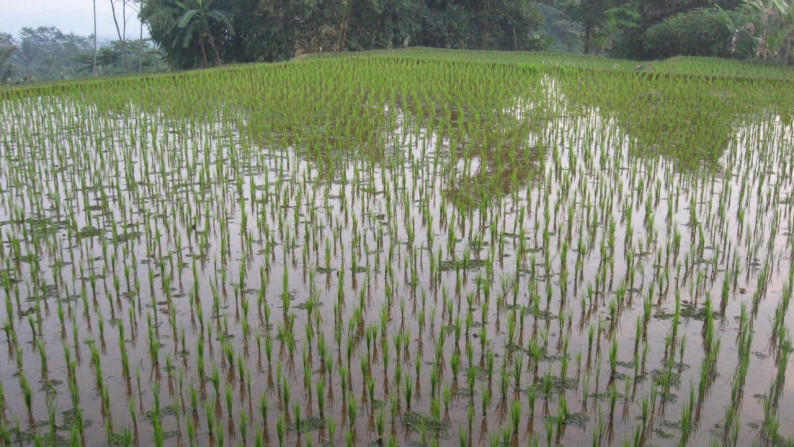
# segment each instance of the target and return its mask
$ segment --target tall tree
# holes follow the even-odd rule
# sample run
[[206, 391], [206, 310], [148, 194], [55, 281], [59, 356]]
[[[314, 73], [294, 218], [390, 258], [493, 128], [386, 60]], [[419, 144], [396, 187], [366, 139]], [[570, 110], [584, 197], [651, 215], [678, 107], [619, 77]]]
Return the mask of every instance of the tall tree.
[[144, 43], [143, 34], [144, 22], [140, 16], [140, 7], [143, 0], [138, 0], [138, 11], [137, 9], [139, 24], [139, 35], [138, 58], [138, 69], [139, 73], [143, 73], [143, 61]]
[[124, 48], [124, 62], [126, 71], [129, 72], [129, 64], [128, 57], [126, 49], [126, 16], [127, 0], [122, 0], [122, 15], [121, 26], [119, 23], [114, 2], [116, 0], [109, 0], [111, 5], [112, 15], [119, 39], [119, 40]]
[[[138, 42], [129, 39], [125, 47], [131, 59], [134, 57], [141, 57], [138, 62], [139, 71], [144, 72], [155, 72], [164, 70], [168, 67], [163, 59], [160, 51], [150, 45], [148, 41]], [[96, 70], [98, 75], [102, 76], [122, 74], [126, 72], [123, 61], [124, 59], [124, 50], [120, 41], [115, 40], [101, 47], [98, 53]], [[77, 59], [82, 63], [81, 71], [87, 72], [92, 72], [93, 66], [93, 56], [89, 53], [84, 53]], [[143, 46], [143, 52], [140, 51]]]
[[614, 31], [611, 50], [613, 55], [624, 58], [645, 59], [651, 59], [658, 56], [650, 53], [645, 46], [644, 41], [646, 32], [649, 28], [677, 15], [700, 8], [708, 8], [719, 4], [732, 5], [736, 0], [620, 0], [627, 2], [617, 8], [622, 11], [631, 11], [632, 16], [628, 22], [624, 20], [624, 24]]
[[[219, 60], [240, 62], [280, 60], [289, 57], [298, 52], [344, 51], [416, 45], [457, 48], [478, 48], [511, 50], [536, 48], [540, 40], [536, 35], [542, 17], [528, 0], [201, 0], [143, 0], [140, 17], [147, 22], [153, 40], [158, 43], [175, 66], [184, 68], [209, 65], [209, 59], [214, 59], [213, 40]], [[211, 10], [223, 16], [212, 17]]]
[[[221, 12], [229, 21], [208, 20], [208, 26], [222, 62], [250, 62], [283, 60], [293, 56], [298, 43], [298, 32], [305, 26], [307, 10], [306, 4], [312, 0], [215, 0], [209, 9]], [[200, 33], [195, 32], [193, 37], [188, 39], [188, 45], [184, 46], [185, 28], [179, 28], [179, 21], [186, 11], [177, 5], [176, 0], [143, 0], [140, 15], [147, 25], [151, 37], [164, 51], [168, 60], [177, 68], [195, 68], [203, 65], [203, 58], [201, 54]], [[204, 36], [205, 50], [208, 60], [213, 57], [205, 34]]]
[[235, 0], [231, 3], [226, 3], [229, 7], [224, 9], [232, 20], [235, 33], [231, 35], [227, 35], [223, 42], [219, 42], [219, 48], [225, 61], [244, 62], [257, 62], [283, 60], [293, 56], [295, 51], [300, 23], [298, 19], [304, 9], [304, 0]]
[[593, 43], [596, 37], [606, 32], [609, 17], [607, 12], [614, 6], [612, 0], [571, 0], [563, 4], [563, 9], [568, 17], [575, 22], [581, 24], [583, 32], [583, 50], [585, 54], [590, 54], [593, 48]]
[[96, 75], [97, 58], [98, 54], [97, 35], [97, 23], [96, 4], [96, 0], [93, 0], [93, 57], [92, 74]]
[[10, 35], [0, 34], [0, 85], [5, 84], [11, 78], [13, 67], [11, 63], [11, 57], [16, 49], [13, 45], [11, 41]]
[[542, 18], [539, 12], [526, 0], [469, 0], [463, 4], [469, 12], [469, 30], [473, 33], [476, 47], [482, 49], [519, 50], [531, 49], [535, 43], [533, 33], [539, 28]]
[[638, 8], [641, 18], [641, 22], [646, 28], [655, 24], [660, 23], [666, 19], [677, 15], [681, 13], [690, 11], [699, 8], [705, 8], [713, 6], [717, 3], [716, 0], [643, 0], [638, 2]]
[[65, 34], [55, 27], [26, 28], [21, 30], [18, 36], [19, 45], [13, 56], [17, 77], [31, 81], [44, 81], [60, 79], [68, 79], [80, 76], [79, 71], [83, 64], [78, 60], [80, 55], [91, 51], [91, 44], [88, 38], [69, 33]]

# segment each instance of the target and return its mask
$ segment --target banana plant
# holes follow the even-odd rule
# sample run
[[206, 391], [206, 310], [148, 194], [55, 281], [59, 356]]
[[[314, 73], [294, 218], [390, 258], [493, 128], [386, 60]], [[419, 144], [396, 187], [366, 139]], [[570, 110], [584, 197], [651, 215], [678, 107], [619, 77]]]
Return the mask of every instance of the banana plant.
[[[792, 13], [791, 7], [791, 3], [784, 0], [752, 0], [748, 4], [760, 13], [762, 29], [760, 38], [756, 54], [756, 57], [760, 59], [767, 59], [769, 52], [768, 42], [769, 44], [770, 31], [777, 25], [781, 25], [785, 29], [786, 18], [788, 15], [788, 28], [791, 29], [794, 22], [790, 17]], [[789, 42], [791, 39], [789, 34]]]
[[756, 3], [748, 0], [732, 12], [726, 11], [718, 6], [714, 7], [724, 18], [732, 34], [730, 49], [730, 54], [735, 55], [741, 37], [743, 33], [754, 34], [756, 29], [755, 24], [752, 20], [754, 16], [758, 14], [759, 10]]
[[781, 60], [784, 64], [788, 64], [792, 56], [794, 40], [794, 2], [789, 1], [787, 5], [783, 0], [776, 0], [780, 7], [778, 10], [780, 13], [778, 17], [778, 31], [777, 35], [779, 44], [776, 57]]
[[178, 20], [178, 28], [182, 30], [181, 34], [183, 47], [187, 48], [193, 40], [195, 35], [197, 34], [202, 57], [202, 68], [208, 67], [207, 53], [204, 42], [206, 38], [212, 52], [214, 63], [218, 66], [222, 64], [220, 56], [211, 29], [211, 25], [216, 24], [220, 24], [226, 27], [226, 31], [230, 34], [234, 34], [234, 30], [231, 21], [224, 12], [216, 9], [212, 9], [213, 0], [191, 0], [184, 2], [177, 1], [176, 4], [184, 11]]

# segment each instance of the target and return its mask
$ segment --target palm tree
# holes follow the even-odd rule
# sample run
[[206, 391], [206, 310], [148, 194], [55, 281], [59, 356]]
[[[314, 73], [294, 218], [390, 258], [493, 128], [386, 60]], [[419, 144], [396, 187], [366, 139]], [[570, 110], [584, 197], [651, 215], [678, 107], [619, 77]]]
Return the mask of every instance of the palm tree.
[[202, 68], [209, 67], [204, 41], [206, 39], [209, 44], [216, 65], [221, 65], [221, 60], [210, 25], [215, 23], [219, 23], [225, 26], [229, 35], [234, 33], [233, 27], [231, 22], [224, 12], [216, 9], [210, 9], [214, 0], [190, 0], [183, 3], [178, 1], [175, 3], [184, 11], [178, 21], [178, 28], [183, 29], [183, 47], [187, 48], [197, 33], [202, 57]]

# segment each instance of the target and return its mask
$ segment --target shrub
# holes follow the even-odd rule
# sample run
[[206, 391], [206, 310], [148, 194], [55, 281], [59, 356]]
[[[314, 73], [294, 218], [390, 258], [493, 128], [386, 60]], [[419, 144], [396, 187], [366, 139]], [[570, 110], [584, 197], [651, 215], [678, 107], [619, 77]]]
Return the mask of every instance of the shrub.
[[649, 57], [658, 58], [665, 58], [679, 55], [702, 56], [727, 56], [729, 50], [732, 34], [728, 19], [723, 11], [718, 9], [698, 9], [677, 15], [647, 29], [643, 36], [643, 45]]

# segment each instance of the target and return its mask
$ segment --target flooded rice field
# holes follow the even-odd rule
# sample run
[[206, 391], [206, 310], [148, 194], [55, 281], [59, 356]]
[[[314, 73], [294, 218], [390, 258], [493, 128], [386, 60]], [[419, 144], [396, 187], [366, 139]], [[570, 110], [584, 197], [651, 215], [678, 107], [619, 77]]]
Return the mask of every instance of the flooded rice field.
[[8, 94], [0, 103], [0, 323], [0, 443], [7, 445], [329, 446], [786, 445], [794, 440], [794, 384], [790, 374], [793, 208], [794, 89], [784, 82], [645, 75], [584, 69], [549, 69], [510, 64], [358, 57], [80, 84], [27, 94]]

